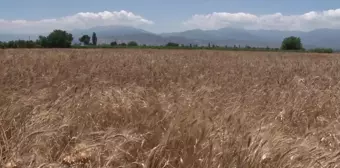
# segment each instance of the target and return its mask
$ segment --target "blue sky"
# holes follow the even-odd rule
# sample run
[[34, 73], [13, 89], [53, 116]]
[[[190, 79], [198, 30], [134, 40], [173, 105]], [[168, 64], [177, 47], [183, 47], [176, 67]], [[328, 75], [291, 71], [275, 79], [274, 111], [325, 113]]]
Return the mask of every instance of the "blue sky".
[[84, 28], [109, 24], [118, 25], [125, 25], [139, 27], [154, 32], [166, 32], [179, 31], [196, 28], [205, 29], [215, 29], [223, 27], [239, 27], [251, 29], [272, 29], [295, 30], [310, 30], [318, 28], [340, 28], [340, 8], [340, 0], [287, 0], [283, 1], [273, 0], [175, 0], [168, 1], [162, 0], [122, 0], [118, 1], [114, 0], [60, 0], [56, 1], [42, 0], [9, 0], [0, 0], [0, 32], [34, 32], [47, 31], [54, 26], [65, 29]]

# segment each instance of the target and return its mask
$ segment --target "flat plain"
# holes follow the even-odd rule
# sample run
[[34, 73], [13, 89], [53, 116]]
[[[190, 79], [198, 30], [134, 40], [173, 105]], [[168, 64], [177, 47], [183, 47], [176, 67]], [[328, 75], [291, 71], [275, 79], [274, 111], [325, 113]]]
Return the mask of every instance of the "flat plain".
[[107, 167], [142, 168], [267, 168], [298, 168], [340, 167], [340, 59], [339, 54], [288, 53], [278, 52], [242, 52], [203, 50], [161, 50], [139, 49], [21, 49], [19, 50], [0, 50], [0, 162], [2, 167], [84, 167], [88, 168]]

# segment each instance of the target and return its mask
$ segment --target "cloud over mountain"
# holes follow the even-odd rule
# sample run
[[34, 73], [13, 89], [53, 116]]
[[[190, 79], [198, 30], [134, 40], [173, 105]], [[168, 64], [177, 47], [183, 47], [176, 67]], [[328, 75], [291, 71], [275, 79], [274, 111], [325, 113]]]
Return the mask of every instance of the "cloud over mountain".
[[309, 31], [314, 29], [327, 28], [340, 28], [340, 9], [321, 11], [311, 11], [303, 14], [295, 15], [285, 15], [281, 13], [268, 14], [262, 15], [257, 15], [249, 13], [238, 13], [216, 12], [208, 14], [197, 14], [193, 16], [188, 20], [183, 23], [188, 28], [193, 29], [191, 28], [208, 29], [216, 29], [226, 27], [234, 27], [250, 29], [280, 30], [296, 30]]
[[8, 20], [0, 19], [0, 32], [23, 33], [33, 33], [48, 32], [54, 29], [62, 29], [66, 30], [77, 29], [88, 28], [96, 26], [117, 25], [128, 26], [133, 26], [146, 25], [153, 24], [153, 21], [148, 20], [139, 15], [126, 11], [123, 10], [119, 11], [112, 11], [114, 12], [106, 11], [96, 13], [90, 12], [81, 12], [74, 15], [57, 18], [37, 20]]

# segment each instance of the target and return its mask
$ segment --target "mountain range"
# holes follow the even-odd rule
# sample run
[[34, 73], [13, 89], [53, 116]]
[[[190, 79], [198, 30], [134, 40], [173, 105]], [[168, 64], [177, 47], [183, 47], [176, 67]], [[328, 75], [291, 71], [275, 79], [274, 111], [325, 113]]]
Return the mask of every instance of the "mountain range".
[[[187, 45], [191, 44], [204, 45], [213, 44], [221, 46], [232, 46], [237, 45], [243, 46], [248, 45], [254, 47], [264, 47], [279, 48], [283, 39], [289, 36], [296, 36], [300, 37], [305, 48], [315, 48], [319, 47], [328, 48], [332, 48], [338, 50], [340, 49], [340, 29], [317, 29], [309, 32], [297, 31], [262, 30], [249, 30], [234, 28], [223, 28], [215, 30], [204, 30], [196, 29], [179, 32], [165, 33], [158, 34], [146, 31], [145, 30], [132, 27], [122, 26], [99, 26], [88, 29], [78, 29], [70, 31], [74, 37], [74, 43], [79, 43], [78, 38], [85, 34], [92, 35], [92, 32], [96, 32], [98, 39], [98, 43], [109, 43], [113, 41], [122, 42], [135, 41], [140, 44], [153, 45], [163, 45], [169, 42], [172, 42]], [[29, 38], [33, 40], [39, 36], [35, 34], [0, 34], [0, 41], [5, 41], [21, 39], [26, 40]], [[48, 33], [42, 33], [42, 35], [46, 35]]]

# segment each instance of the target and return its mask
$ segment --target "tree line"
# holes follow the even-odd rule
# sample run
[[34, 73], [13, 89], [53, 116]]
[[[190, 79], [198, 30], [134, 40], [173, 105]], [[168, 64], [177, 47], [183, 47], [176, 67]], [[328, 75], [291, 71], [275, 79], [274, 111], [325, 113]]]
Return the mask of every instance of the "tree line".
[[34, 40], [17, 40], [5, 42], [0, 42], [0, 47], [3, 48], [69, 48], [72, 46], [73, 36], [73, 35], [62, 30], [55, 30], [52, 32], [47, 36], [39, 36], [37, 40], [33, 41]]
[[97, 44], [97, 37], [95, 32], [93, 32], [92, 36], [92, 43], [90, 43], [91, 39], [91, 37], [88, 35], [83, 35], [83, 36], [79, 38], [79, 41], [83, 43], [85, 45], [92, 45], [96, 46]]
[[[191, 44], [187, 45], [170, 42], [163, 46], [155, 46], [139, 45], [136, 41], [131, 41], [127, 43], [119, 43], [114, 41], [109, 44], [97, 44], [98, 39], [96, 34], [94, 31], [91, 38], [89, 35], [84, 35], [79, 38], [79, 40], [83, 45], [71, 44], [74, 39], [72, 34], [65, 31], [57, 29], [52, 32], [47, 36], [39, 36], [37, 40], [17, 40], [5, 42], [0, 42], [0, 48], [56, 48], [85, 47], [89, 48], [96, 47], [135, 47], [158, 48], [186, 48], [209, 49], [222, 49], [245, 50], [274, 50], [276, 51], [281, 50], [306, 51], [303, 46], [301, 39], [298, 37], [292, 36], [284, 38], [280, 48], [273, 48], [267, 47], [263, 48], [259, 47], [252, 47], [247, 45], [243, 47], [234, 45], [235, 46], [220, 46], [213, 44], [208, 43], [208, 46], [199, 46], [196, 44]], [[331, 53], [334, 51], [330, 48], [315, 48], [316, 49], [307, 50], [311, 52], [327, 53]]]

